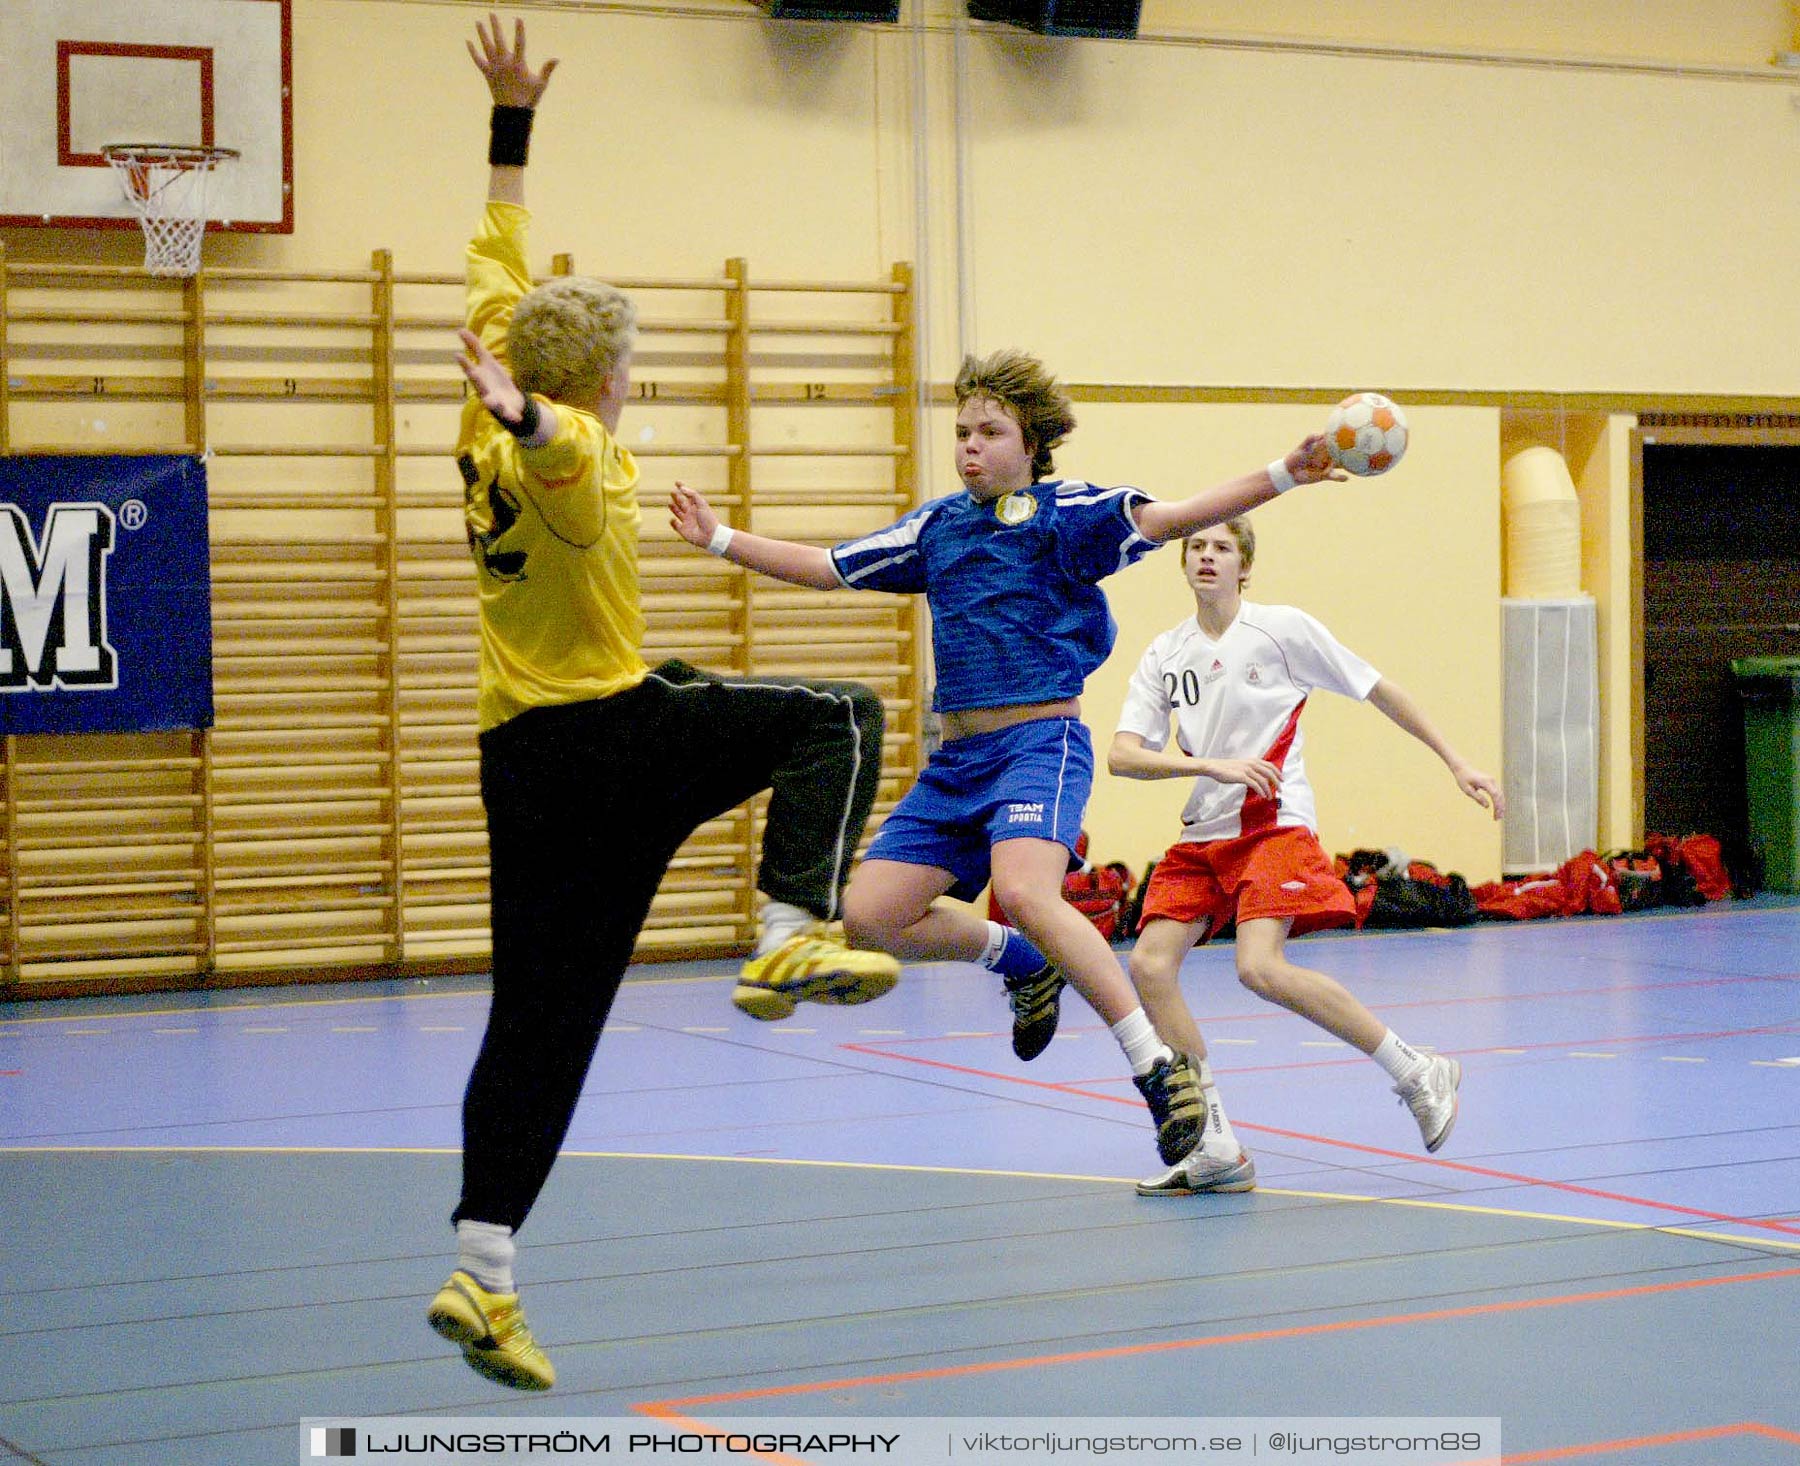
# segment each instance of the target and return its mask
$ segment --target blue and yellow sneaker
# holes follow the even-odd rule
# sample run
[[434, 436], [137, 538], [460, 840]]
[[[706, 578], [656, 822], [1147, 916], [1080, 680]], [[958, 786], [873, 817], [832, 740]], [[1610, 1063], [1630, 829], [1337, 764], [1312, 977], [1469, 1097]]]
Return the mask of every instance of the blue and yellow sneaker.
[[1158, 1059], [1149, 1073], [1135, 1078], [1134, 1082], [1144, 1097], [1157, 1128], [1158, 1154], [1165, 1165], [1173, 1166], [1190, 1152], [1200, 1140], [1206, 1119], [1206, 1110], [1197, 1070], [1187, 1055], [1175, 1054], [1170, 1060]]
[[1016, 1057], [1025, 1062], [1033, 1060], [1048, 1047], [1058, 1027], [1060, 995], [1066, 983], [1064, 973], [1052, 963], [1047, 963], [1034, 974], [1003, 979], [1013, 1015], [1012, 1044]]
[[749, 1016], [766, 1022], [790, 1018], [801, 1000], [833, 1005], [858, 1005], [886, 995], [897, 983], [901, 964], [888, 953], [848, 948], [841, 938], [819, 929], [799, 932], [769, 954], [745, 961], [731, 999], [737, 1008]]
[[532, 1337], [516, 1293], [502, 1294], [486, 1291], [467, 1273], [457, 1269], [439, 1292], [428, 1309], [428, 1323], [439, 1335], [460, 1346], [470, 1367], [490, 1380], [515, 1389], [535, 1391], [550, 1390], [556, 1379], [554, 1367]]

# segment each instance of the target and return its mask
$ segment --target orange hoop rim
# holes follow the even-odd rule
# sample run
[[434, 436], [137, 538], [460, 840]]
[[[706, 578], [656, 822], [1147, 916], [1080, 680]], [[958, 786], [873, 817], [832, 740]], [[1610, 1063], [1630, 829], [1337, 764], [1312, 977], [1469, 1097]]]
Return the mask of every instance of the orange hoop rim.
[[103, 144], [99, 151], [109, 162], [150, 163], [179, 168], [199, 168], [238, 158], [239, 150], [228, 147], [208, 145], [178, 145], [158, 143], [114, 142]]

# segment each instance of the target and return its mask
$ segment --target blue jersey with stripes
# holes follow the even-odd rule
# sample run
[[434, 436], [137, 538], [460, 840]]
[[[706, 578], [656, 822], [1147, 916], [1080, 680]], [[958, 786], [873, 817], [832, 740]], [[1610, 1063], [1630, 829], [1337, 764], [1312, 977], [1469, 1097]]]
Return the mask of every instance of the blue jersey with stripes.
[[925, 594], [931, 612], [937, 681], [933, 705], [940, 712], [1044, 702], [1080, 695], [1086, 677], [1106, 659], [1113, 646], [1117, 628], [1098, 582], [1159, 547], [1138, 531], [1133, 508], [1152, 497], [1133, 487], [1100, 488], [1084, 481], [1045, 481], [986, 502], [963, 492], [932, 500], [881, 531], [841, 543], [830, 552], [835, 573], [847, 588]]

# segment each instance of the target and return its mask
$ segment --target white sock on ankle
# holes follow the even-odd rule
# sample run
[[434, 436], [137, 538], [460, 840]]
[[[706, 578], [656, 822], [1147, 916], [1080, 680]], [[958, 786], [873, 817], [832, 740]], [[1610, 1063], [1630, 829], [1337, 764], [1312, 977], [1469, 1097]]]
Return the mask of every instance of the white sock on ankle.
[[1147, 1075], [1159, 1060], [1173, 1060], [1173, 1051], [1161, 1041], [1142, 1009], [1138, 1008], [1111, 1026], [1111, 1031], [1123, 1050], [1136, 1076]]
[[516, 1252], [512, 1228], [504, 1225], [463, 1219], [456, 1223], [458, 1246], [458, 1267], [489, 1292], [508, 1294], [517, 1292], [513, 1274], [513, 1264]]
[[1224, 1110], [1216, 1085], [1203, 1081], [1202, 1088], [1202, 1097], [1207, 1107], [1208, 1115], [1203, 1137], [1205, 1145], [1223, 1150], [1236, 1150], [1240, 1148]]
[[1397, 1086], [1404, 1086], [1424, 1072], [1431, 1060], [1403, 1041], [1390, 1028], [1371, 1056], [1394, 1080]]
[[754, 957], [766, 956], [793, 936], [805, 930], [816, 919], [803, 908], [771, 898], [765, 902], [760, 914], [760, 929]]

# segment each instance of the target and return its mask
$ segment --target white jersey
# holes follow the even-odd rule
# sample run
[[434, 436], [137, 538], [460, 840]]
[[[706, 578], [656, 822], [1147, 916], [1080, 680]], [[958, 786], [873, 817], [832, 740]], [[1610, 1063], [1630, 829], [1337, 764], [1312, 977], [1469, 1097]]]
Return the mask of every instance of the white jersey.
[[1320, 622], [1296, 608], [1242, 603], [1235, 619], [1215, 642], [1193, 616], [1153, 640], [1130, 680], [1117, 731], [1138, 734], [1153, 751], [1166, 747], [1172, 714], [1179, 748], [1189, 756], [1213, 759], [1265, 759], [1284, 770], [1276, 799], [1265, 798], [1242, 786], [1199, 777], [1183, 811], [1183, 841], [1218, 841], [1276, 826], [1299, 826], [1316, 831], [1316, 806], [1304, 766], [1300, 716], [1310, 692], [1319, 688], [1363, 701], [1381, 679], [1375, 669], [1336, 640]]

